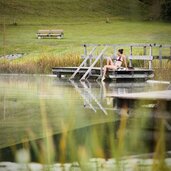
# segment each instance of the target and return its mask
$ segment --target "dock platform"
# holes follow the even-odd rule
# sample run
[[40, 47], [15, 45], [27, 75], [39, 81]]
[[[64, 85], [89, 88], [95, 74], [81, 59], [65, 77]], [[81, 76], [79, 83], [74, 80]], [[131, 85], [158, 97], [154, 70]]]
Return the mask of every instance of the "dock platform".
[[[109, 70], [107, 74], [108, 74], [108, 79], [113, 80], [133, 80], [137, 79], [146, 80], [154, 77], [154, 73], [152, 69], [136, 68], [132, 69], [124, 70], [124, 68], [120, 68], [122, 69], [114, 70]], [[52, 70], [53, 74], [60, 78], [63, 77], [71, 76], [78, 68], [79, 67], [54, 67], [56, 68], [52, 68]], [[101, 78], [101, 74], [102, 72], [100, 67], [94, 67], [90, 70], [92, 71], [87, 75], [87, 78], [92, 79], [96, 79]], [[75, 78], [73, 79], [79, 79], [86, 73], [89, 68], [90, 67], [81, 67], [78, 72]]]
[[129, 108], [133, 108], [136, 107], [137, 104], [141, 104], [142, 106], [151, 104], [149, 105], [157, 106], [159, 108], [164, 109], [169, 112], [171, 112], [171, 90], [162, 90], [162, 91], [144, 92], [140, 93], [136, 93], [118, 94], [108, 94], [107, 96], [114, 98], [115, 107], [116, 105], [118, 109], [119, 108], [123, 108], [121, 107], [126, 106]]

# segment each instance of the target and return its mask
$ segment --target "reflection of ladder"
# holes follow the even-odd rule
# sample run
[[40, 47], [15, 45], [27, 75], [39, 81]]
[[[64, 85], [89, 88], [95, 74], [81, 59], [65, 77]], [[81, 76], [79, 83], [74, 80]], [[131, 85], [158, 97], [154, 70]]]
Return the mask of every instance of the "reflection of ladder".
[[92, 88], [89, 88], [86, 84], [86, 82], [78, 82], [81, 83], [82, 87], [80, 88], [78, 85], [78, 83], [72, 80], [70, 80], [70, 81], [75, 88], [78, 93], [80, 94], [84, 101], [85, 101], [84, 106], [88, 106], [87, 105], [95, 112], [96, 112], [96, 107], [93, 106], [92, 101], [94, 101], [102, 111], [106, 116], [108, 114], [106, 110], [101, 104], [96, 97], [92, 94], [91, 89]]
[[96, 110], [93, 106], [89, 101], [88, 97], [84, 94], [78, 86], [77, 83], [72, 80], [70, 80], [70, 81], [75, 88], [77, 92], [81, 95], [81, 97], [85, 100], [86, 104], [84, 104], [84, 107], [87, 103], [93, 111], [96, 112]]
[[92, 50], [85, 58], [78, 68], [77, 69], [72, 75], [70, 78], [70, 80], [73, 79], [74, 79], [74, 78], [79, 71], [80, 71], [81, 67], [83, 67], [86, 63], [88, 59], [90, 59], [94, 51], [96, 50], [97, 46], [95, 46]]
[[97, 99], [92, 93], [90, 90], [91, 89], [87, 87], [86, 83], [81, 81], [81, 83], [83, 86], [86, 92], [87, 92], [91, 99], [95, 101], [95, 102], [103, 112], [106, 116], [108, 113], [107, 112]]
[[[88, 75], [96, 64], [97, 64], [98, 60], [102, 59], [103, 54], [104, 54], [108, 47], [106, 45], [101, 52], [96, 58], [94, 62], [90, 65], [92, 66], [89, 66], [87, 70], [81, 78], [80, 80], [82, 81], [86, 80], [86, 79]], [[95, 50], [96, 50], [97, 46], [96, 45], [86, 57], [77, 69], [72, 75], [70, 78], [70, 80], [73, 79], [74, 79], [74, 78], [77, 74], [78, 72], [79, 74], [80, 69], [84, 66], [89, 59], [92, 58], [92, 55]]]

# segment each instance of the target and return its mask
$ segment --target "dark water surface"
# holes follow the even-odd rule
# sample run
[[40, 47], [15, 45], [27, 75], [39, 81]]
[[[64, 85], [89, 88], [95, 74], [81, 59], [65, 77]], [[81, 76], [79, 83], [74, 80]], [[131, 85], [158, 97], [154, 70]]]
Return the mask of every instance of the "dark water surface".
[[[149, 92], [156, 90], [166, 90], [168, 85], [164, 84], [154, 84], [145, 82], [123, 83], [117, 83], [85, 82], [77, 82], [65, 80], [60, 80], [54, 77], [46, 76], [16, 75], [1, 75], [0, 78], [0, 161], [15, 161], [15, 155], [18, 149], [24, 148], [29, 150], [31, 157], [30, 161], [45, 161], [48, 154], [51, 154], [51, 160], [59, 161], [63, 162], [79, 160], [80, 156], [85, 156], [85, 158], [96, 157], [110, 158], [119, 155], [130, 155], [146, 153], [155, 151], [156, 143], [162, 132], [158, 123], [163, 119], [159, 118], [155, 118], [152, 107], [147, 107], [143, 108], [139, 106], [135, 109], [131, 109], [125, 113], [124, 109], [118, 109], [115, 104], [115, 100], [109, 96], [112, 93], [121, 94], [135, 92]], [[165, 138], [162, 142], [166, 151], [170, 150], [171, 133], [170, 128], [170, 119], [164, 119], [165, 125], [164, 132]]]

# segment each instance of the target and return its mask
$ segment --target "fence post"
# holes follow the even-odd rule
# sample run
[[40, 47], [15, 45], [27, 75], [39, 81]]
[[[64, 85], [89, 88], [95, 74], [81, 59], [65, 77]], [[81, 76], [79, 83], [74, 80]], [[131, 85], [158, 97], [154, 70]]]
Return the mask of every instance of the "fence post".
[[162, 45], [160, 45], [159, 48], [159, 56], [160, 64], [160, 68], [162, 68]]
[[151, 58], [151, 60], [149, 60], [149, 69], [152, 69], [152, 45], [150, 43], [150, 52], [149, 53], [151, 54], [149, 54]]
[[[146, 55], [147, 54], [147, 50], [145, 45], [143, 48], [143, 55]], [[145, 66], [145, 59], [144, 61], [144, 68]]]
[[[86, 58], [87, 54], [87, 47], [85, 43], [84, 45], [84, 58]], [[89, 65], [87, 61], [85, 64], [85, 67]]]
[[103, 54], [100, 58], [100, 69], [101, 67], [100, 72], [100, 76], [104, 75], [103, 74]]

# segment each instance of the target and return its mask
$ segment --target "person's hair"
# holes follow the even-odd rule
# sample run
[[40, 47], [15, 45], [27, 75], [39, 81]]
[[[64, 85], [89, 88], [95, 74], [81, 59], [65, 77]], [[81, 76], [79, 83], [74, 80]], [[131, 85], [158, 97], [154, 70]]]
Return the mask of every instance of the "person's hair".
[[123, 54], [124, 49], [123, 51], [123, 49], [119, 49], [118, 52], [122, 54]]

